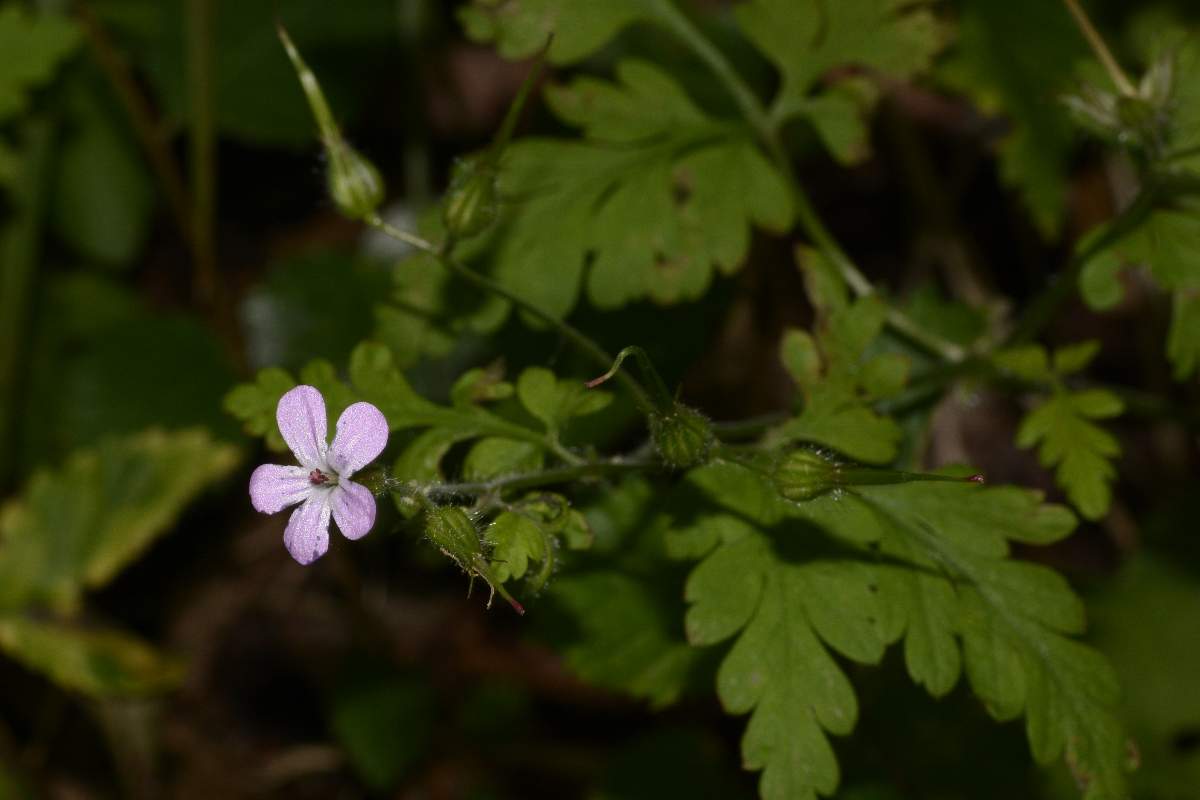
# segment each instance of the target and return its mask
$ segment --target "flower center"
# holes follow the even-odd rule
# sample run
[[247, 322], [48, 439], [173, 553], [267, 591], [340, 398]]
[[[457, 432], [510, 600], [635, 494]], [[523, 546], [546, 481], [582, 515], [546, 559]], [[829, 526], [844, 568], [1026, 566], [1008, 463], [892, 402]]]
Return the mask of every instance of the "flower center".
[[333, 481], [332, 477], [323, 472], [319, 469], [314, 468], [309, 475], [309, 479], [312, 484], [317, 486], [326, 485], [332, 483]]

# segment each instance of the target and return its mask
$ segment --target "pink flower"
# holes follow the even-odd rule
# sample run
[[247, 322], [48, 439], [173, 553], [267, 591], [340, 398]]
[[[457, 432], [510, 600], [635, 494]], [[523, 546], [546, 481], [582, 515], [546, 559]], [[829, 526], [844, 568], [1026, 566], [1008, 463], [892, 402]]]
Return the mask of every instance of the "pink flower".
[[321, 393], [312, 386], [300, 385], [283, 394], [277, 406], [277, 422], [282, 436], [299, 462], [300, 466], [261, 465], [251, 475], [249, 490], [252, 504], [259, 512], [272, 514], [299, 503], [292, 513], [284, 533], [284, 543], [293, 558], [302, 565], [310, 564], [327, 551], [329, 540], [328, 530], [331, 514], [344, 536], [354, 541], [366, 535], [374, 524], [376, 511], [375, 501], [370, 491], [348, 478], [376, 458], [387, 444], [388, 423], [381, 411], [371, 403], [361, 402], [349, 406], [338, 419], [333, 444], [327, 444], [326, 407]]

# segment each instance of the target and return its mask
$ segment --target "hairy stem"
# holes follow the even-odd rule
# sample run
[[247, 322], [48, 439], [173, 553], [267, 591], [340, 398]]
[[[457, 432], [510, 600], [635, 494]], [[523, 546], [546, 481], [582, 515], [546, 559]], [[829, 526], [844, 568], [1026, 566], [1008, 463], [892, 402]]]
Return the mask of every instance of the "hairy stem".
[[[791, 188], [800, 226], [823, 254], [836, 268], [856, 296], [874, 294], [874, 287], [856, 266], [825, 225], [797, 178], [774, 124], [760, 101], [725, 57], [670, 0], [653, 0], [653, 9], [660, 22], [677, 36], [710, 68], [733, 98], [780, 171], [785, 175]], [[947, 361], [956, 362], [965, 359], [966, 353], [962, 347], [926, 330], [902, 312], [889, 305], [886, 320], [894, 330], [929, 352]]]
[[[532, 317], [556, 330], [580, 352], [605, 369], [609, 369], [615, 358], [590, 337], [566, 321], [557, 317], [511, 291], [492, 279], [475, 271], [447, 253], [443, 249], [420, 237], [397, 228], [387, 223], [377, 214], [371, 214], [365, 220], [367, 224], [384, 234], [432, 256], [449, 271], [479, 288], [503, 298]], [[650, 397], [638, 381], [626, 372], [619, 372], [616, 377], [633, 395], [642, 410], [654, 408]]]
[[615, 457], [614, 458], [500, 477], [487, 481], [421, 485], [387, 476], [382, 485], [382, 491], [415, 491], [432, 498], [445, 498], [495, 495], [507, 492], [557, 485], [590, 478], [598, 478], [634, 472], [659, 469], [663, 466], [656, 461]]

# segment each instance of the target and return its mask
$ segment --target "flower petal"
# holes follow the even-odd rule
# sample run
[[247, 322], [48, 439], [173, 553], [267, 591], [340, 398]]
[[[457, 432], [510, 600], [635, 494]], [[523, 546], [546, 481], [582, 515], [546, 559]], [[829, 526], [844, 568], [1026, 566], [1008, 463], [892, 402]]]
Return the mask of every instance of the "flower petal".
[[329, 540], [328, 531], [330, 515], [329, 491], [314, 491], [307, 500], [292, 513], [284, 533], [284, 544], [294, 559], [302, 565], [310, 564], [327, 552]]
[[259, 512], [272, 514], [307, 499], [313, 488], [308, 471], [305, 467], [264, 464], [255, 469], [250, 479], [249, 491], [253, 507]]
[[349, 406], [338, 419], [334, 439], [329, 451], [330, 466], [343, 478], [348, 477], [376, 458], [386, 445], [388, 436], [388, 425], [385, 417], [377, 407], [367, 402], [359, 402]]
[[299, 385], [288, 391], [280, 398], [277, 408], [277, 422], [281, 435], [302, 466], [311, 469], [326, 469], [327, 425], [326, 408], [322, 395], [316, 388], [306, 385]]
[[330, 499], [333, 517], [344, 536], [349, 539], [356, 540], [364, 536], [372, 528], [376, 514], [375, 500], [371, 492], [362, 485], [342, 479], [332, 492]]

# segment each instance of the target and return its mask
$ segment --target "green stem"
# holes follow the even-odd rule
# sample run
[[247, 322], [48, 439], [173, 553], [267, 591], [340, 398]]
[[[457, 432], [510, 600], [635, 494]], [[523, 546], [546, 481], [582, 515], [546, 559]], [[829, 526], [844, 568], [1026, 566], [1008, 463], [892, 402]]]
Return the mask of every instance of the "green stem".
[[[594, 340], [574, 326], [514, 293], [496, 281], [471, 269], [427, 240], [397, 228], [382, 220], [378, 214], [371, 214], [365, 219], [366, 223], [387, 236], [409, 245], [420, 251], [432, 256], [449, 271], [481, 289], [503, 298], [532, 317], [556, 330], [583, 354], [606, 370], [613, 362], [615, 358]], [[621, 372], [616, 376], [632, 394], [639, 406], [644, 409], [653, 408], [653, 404], [645, 389], [629, 373]]]
[[1091, 22], [1086, 13], [1076, 0], [1064, 0], [1065, 5], [1085, 38], [1122, 95], [1129, 97], [1137, 96], [1137, 91], [1132, 82], [1126, 75], [1100, 35]]
[[414, 490], [424, 496], [448, 498], [466, 496], [482, 496], [562, 484], [588, 478], [596, 478], [661, 468], [657, 461], [617, 458], [560, 467], [521, 474], [505, 476], [488, 481], [423, 485], [417, 485], [388, 476], [382, 481], [382, 491], [389, 492]]
[[[855, 294], [860, 297], [875, 293], [873, 286], [855, 265], [823, 223], [796, 176], [775, 125], [757, 97], [725, 57], [670, 0], [652, 0], [652, 8], [660, 22], [677, 36], [710, 68], [733, 98], [771, 157], [790, 185], [800, 225], [818, 248], [835, 267]], [[936, 356], [951, 362], [962, 361], [967, 355], [962, 347], [926, 330], [902, 312], [888, 305], [887, 322], [896, 331]]]
[[671, 411], [675, 404], [674, 399], [645, 350], [638, 346], [629, 346], [620, 351], [610, 369], [602, 375], [586, 383], [587, 388], [593, 388], [603, 383], [617, 375], [623, 361], [628, 357], [634, 357], [638, 362], [645, 377], [650, 385], [650, 392], [654, 397], [657, 411], [664, 413]]

